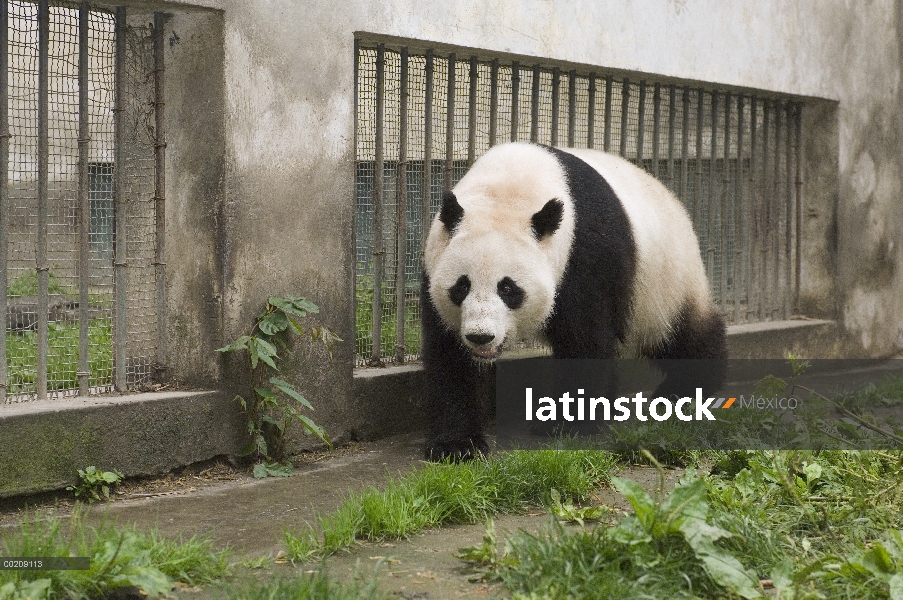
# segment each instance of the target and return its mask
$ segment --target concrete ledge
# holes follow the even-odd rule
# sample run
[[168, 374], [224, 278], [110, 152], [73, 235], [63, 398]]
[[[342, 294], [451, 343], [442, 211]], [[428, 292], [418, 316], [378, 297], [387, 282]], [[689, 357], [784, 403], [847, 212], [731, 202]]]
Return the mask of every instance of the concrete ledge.
[[[354, 429], [354, 435], [363, 440], [370, 440], [391, 435], [421, 430], [424, 426], [423, 393], [425, 381], [422, 366], [418, 363], [401, 366], [381, 368], [360, 368], [354, 370], [354, 392], [360, 415], [364, 415], [364, 421]], [[729, 357], [734, 358], [785, 358], [788, 352], [803, 358], [861, 358], [862, 352], [844, 334], [836, 322], [828, 320], [794, 319], [734, 326], [728, 328]], [[507, 359], [530, 358], [549, 354], [541, 349], [528, 348], [505, 353]]]
[[743, 359], [784, 358], [790, 353], [802, 358], [859, 358], [864, 356], [862, 349], [855, 344], [835, 321], [810, 319], [794, 319], [787, 320], [747, 324], [728, 327], [729, 358]]
[[354, 400], [356, 407], [355, 414], [359, 415], [360, 421], [352, 427], [351, 433], [354, 438], [363, 441], [368, 441], [396, 434], [423, 430], [425, 426], [422, 395], [425, 384], [425, 376], [421, 363], [407, 365], [381, 368], [354, 369]]
[[219, 455], [237, 453], [247, 436], [244, 417], [232, 394], [213, 391], [188, 392], [184, 391], [94, 397], [4, 405], [0, 405], [0, 474], [0, 498], [60, 489], [77, 481], [77, 470], [92, 465], [104, 470], [117, 469], [127, 476], [158, 474], [177, 467], [209, 459]]

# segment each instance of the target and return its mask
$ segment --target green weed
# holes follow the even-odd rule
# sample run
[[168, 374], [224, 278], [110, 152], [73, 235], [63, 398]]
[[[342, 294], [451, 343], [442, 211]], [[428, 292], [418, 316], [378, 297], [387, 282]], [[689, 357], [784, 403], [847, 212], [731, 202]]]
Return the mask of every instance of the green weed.
[[69, 486], [66, 489], [73, 492], [76, 497], [82, 499], [86, 499], [90, 502], [103, 499], [109, 499], [111, 489], [120, 484], [123, 479], [123, 474], [117, 470], [109, 471], [103, 471], [99, 470], [94, 466], [89, 466], [84, 470], [78, 469], [78, 474], [81, 484]]
[[348, 584], [330, 579], [322, 570], [312, 574], [300, 574], [290, 577], [283, 577], [263, 582], [257, 581], [230, 586], [226, 597], [230, 600], [245, 600], [250, 598], [262, 600], [387, 600], [392, 597], [378, 590], [375, 577], [365, 581], [357, 576]]
[[132, 529], [120, 529], [108, 524], [92, 527], [85, 524], [81, 512], [77, 509], [70, 519], [25, 517], [17, 528], [4, 533], [0, 539], [0, 552], [5, 556], [34, 557], [90, 557], [90, 570], [28, 571], [0, 570], [0, 600], [42, 600], [94, 598], [103, 596], [118, 588], [137, 587], [145, 594], [155, 596], [166, 595], [177, 581], [192, 585], [207, 583], [225, 576], [228, 570], [228, 552], [214, 550], [211, 542], [194, 538], [184, 541], [167, 540], [155, 532], [144, 534]]
[[559, 498], [582, 500], [595, 487], [607, 478], [615, 461], [611, 454], [602, 451], [586, 450], [563, 451], [544, 450], [497, 453], [487, 460], [462, 463], [429, 464], [419, 471], [390, 481], [384, 490], [371, 489], [349, 495], [337, 510], [318, 519], [320, 526], [296, 533], [285, 531], [285, 547], [293, 560], [304, 560], [333, 553], [349, 546], [359, 539], [379, 540], [405, 537], [421, 529], [448, 523], [474, 523], [482, 521], [492, 514], [523, 511], [527, 506], [550, 503], [552, 488], [559, 491]]

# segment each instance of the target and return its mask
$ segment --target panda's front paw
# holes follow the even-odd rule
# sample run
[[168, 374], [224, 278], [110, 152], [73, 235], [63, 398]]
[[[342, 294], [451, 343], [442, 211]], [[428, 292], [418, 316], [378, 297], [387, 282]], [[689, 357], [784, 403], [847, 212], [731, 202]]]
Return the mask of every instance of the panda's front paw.
[[448, 460], [455, 462], [467, 461], [487, 456], [489, 452], [488, 444], [482, 436], [478, 436], [471, 438], [466, 438], [453, 440], [437, 439], [428, 440], [426, 445], [425, 454], [427, 460], [437, 462]]

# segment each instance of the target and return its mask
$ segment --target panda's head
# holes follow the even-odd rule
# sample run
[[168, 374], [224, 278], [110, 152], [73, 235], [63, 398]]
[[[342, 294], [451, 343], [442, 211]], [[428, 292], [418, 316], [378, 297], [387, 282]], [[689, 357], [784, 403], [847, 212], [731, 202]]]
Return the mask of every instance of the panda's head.
[[523, 160], [500, 164], [498, 159], [515, 159], [524, 154], [524, 148], [514, 148], [515, 152], [491, 151], [480, 160], [452, 191], [444, 192], [442, 207], [430, 231], [425, 259], [431, 300], [447, 328], [459, 336], [461, 342], [479, 362], [491, 361], [498, 357], [505, 344], [536, 336], [552, 312], [556, 290], [567, 259], [573, 227], [567, 187], [557, 163], [549, 153], [535, 145], [526, 150], [529, 157], [537, 152], [545, 174], [534, 163], [522, 172]]

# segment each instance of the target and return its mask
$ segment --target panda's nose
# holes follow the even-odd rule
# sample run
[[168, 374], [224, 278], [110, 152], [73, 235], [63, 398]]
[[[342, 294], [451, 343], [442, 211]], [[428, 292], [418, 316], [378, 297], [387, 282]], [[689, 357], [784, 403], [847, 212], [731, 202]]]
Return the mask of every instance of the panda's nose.
[[477, 345], [484, 345], [492, 341], [495, 336], [491, 334], [467, 334], [465, 336], [467, 340]]

